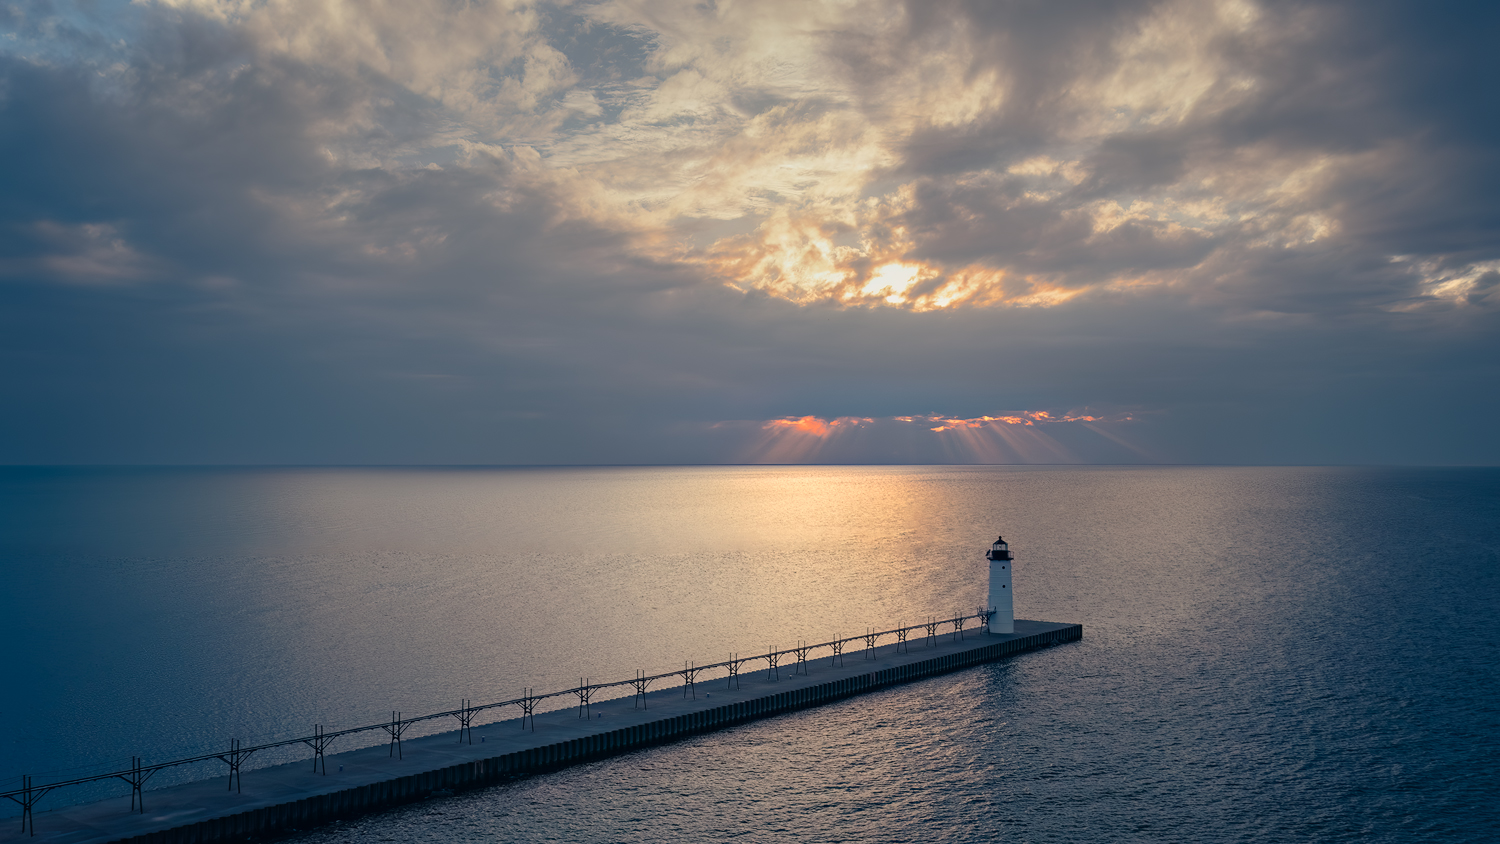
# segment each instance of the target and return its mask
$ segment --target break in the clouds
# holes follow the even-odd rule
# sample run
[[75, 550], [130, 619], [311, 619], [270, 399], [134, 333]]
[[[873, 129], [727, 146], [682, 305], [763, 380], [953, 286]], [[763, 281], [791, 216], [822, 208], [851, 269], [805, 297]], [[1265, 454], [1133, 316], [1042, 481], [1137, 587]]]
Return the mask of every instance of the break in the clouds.
[[1323, 2], [656, 2], [495, 3], [205, 0], [75, 3], [19, 0], [0, 7], [0, 347], [5, 355], [0, 460], [11, 462], [1283, 462], [1496, 462], [1491, 419], [1500, 408], [1500, 106], [1487, 56], [1500, 29], [1490, 6]]
[[[1159, 458], [1123, 437], [1118, 426], [1135, 420], [1126, 413], [1109, 418], [1084, 412], [1055, 414], [1048, 411], [1023, 411], [1002, 415], [960, 419], [932, 415], [883, 418], [847, 417], [825, 419], [814, 416], [768, 420], [759, 424], [760, 432], [737, 457], [740, 462], [768, 464], [819, 462], [847, 462], [866, 459], [882, 447], [908, 459], [924, 458], [932, 462], [1005, 464], [1018, 463], [1082, 463], [1097, 458], [1102, 444], [1107, 452], [1129, 451], [1141, 462], [1156, 462]], [[717, 427], [735, 427], [737, 423], [720, 423]]]

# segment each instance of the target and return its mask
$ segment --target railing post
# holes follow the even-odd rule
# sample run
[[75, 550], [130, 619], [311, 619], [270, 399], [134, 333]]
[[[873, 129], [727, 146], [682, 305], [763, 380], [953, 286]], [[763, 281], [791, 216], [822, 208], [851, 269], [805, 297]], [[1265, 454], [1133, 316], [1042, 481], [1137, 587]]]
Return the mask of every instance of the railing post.
[[131, 756], [132, 766], [129, 772], [118, 777], [131, 785], [131, 811], [138, 811], [144, 814], [143, 784], [157, 771], [154, 769], [148, 772], [144, 772], [140, 757]]
[[585, 678], [580, 677], [580, 682], [578, 688], [572, 691], [579, 699], [579, 719], [591, 718], [590, 700], [595, 689], [585, 683]]
[[21, 831], [23, 835], [27, 834], [29, 829], [30, 836], [35, 837], [35, 831], [33, 809], [34, 805], [47, 793], [56, 786], [38, 788], [34, 786], [33, 778], [29, 775], [22, 775], [22, 781], [23, 785], [20, 799], [11, 795], [5, 795], [10, 799], [23, 807], [21, 819], [22, 824]]
[[25, 790], [22, 820], [22, 833], [26, 834], [29, 823], [30, 829], [30, 834], [33, 838], [35, 834], [33, 813], [32, 809], [36, 799], [33, 795], [32, 777], [26, 774], [23, 778], [23, 785]]
[[242, 749], [242, 742], [238, 739], [232, 739], [230, 751], [225, 754], [216, 754], [216, 757], [230, 766], [228, 789], [242, 794], [242, 784], [241, 767], [244, 761], [255, 752], [254, 748], [247, 750]]
[[301, 740], [314, 750], [313, 770], [316, 774], [321, 766], [323, 776], [327, 774], [325, 752], [326, 748], [336, 736], [332, 737], [326, 735], [323, 725], [317, 723], [313, 737]]
[[633, 707], [637, 706], [642, 709], [647, 709], [646, 692], [651, 679], [647, 677], [643, 669], [638, 669], [636, 678], [631, 682], [635, 689], [635, 693], [633, 697]]
[[410, 727], [412, 722], [401, 720], [401, 711], [392, 711], [392, 717], [389, 725], [384, 725], [380, 727], [390, 735], [390, 740], [388, 756], [395, 755], [399, 759], [405, 759], [402, 744], [402, 734]]
[[523, 696], [518, 703], [523, 708], [522, 726], [523, 730], [526, 729], [527, 723], [529, 718], [531, 731], [535, 732], [534, 710], [538, 701], [534, 694], [534, 688], [527, 688], [523, 690]]
[[696, 688], [695, 684], [696, 676], [705, 669], [697, 667], [690, 662], [685, 661], [685, 666], [683, 671], [677, 673], [681, 674], [684, 678], [684, 697], [688, 697], [691, 692], [692, 699], [696, 700]]
[[471, 699], [461, 699], [461, 707], [454, 715], [460, 722], [458, 742], [463, 743], [467, 733], [468, 743], [472, 746], [472, 732], [471, 725], [474, 714]]

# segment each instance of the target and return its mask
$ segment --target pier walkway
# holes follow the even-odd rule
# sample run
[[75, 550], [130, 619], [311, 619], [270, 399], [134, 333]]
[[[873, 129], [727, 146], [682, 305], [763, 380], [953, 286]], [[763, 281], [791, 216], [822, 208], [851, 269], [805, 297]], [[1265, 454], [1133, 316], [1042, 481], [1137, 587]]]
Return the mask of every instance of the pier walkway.
[[4, 819], [0, 842], [25, 841], [49, 844], [200, 844], [271, 837], [453, 791], [479, 787], [588, 760], [610, 756], [699, 733], [1004, 658], [1029, 650], [1081, 639], [1081, 625], [1017, 620], [1013, 635], [963, 630], [929, 641], [889, 644], [776, 668], [741, 672], [736, 679], [722, 677], [604, 701], [588, 701], [587, 710], [572, 708], [535, 713], [524, 726], [522, 717], [473, 727], [461, 742], [459, 730], [403, 741], [399, 759], [384, 745], [325, 755], [327, 774], [314, 773], [311, 760], [242, 772], [239, 792], [227, 789], [225, 776], [144, 792], [145, 813], [130, 811], [131, 797], [35, 813], [35, 837], [19, 833], [17, 819]]

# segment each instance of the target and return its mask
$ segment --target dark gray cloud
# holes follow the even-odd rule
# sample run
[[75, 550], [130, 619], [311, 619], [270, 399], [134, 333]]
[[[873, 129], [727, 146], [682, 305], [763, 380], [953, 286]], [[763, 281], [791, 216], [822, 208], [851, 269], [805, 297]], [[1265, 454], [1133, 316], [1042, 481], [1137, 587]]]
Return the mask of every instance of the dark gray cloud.
[[[1068, 459], [1239, 462], [1494, 462], [1500, 326], [1496, 92], [1481, 80], [1492, 11], [1447, 20], [1414, 7], [1256, 4], [1252, 20], [1160, 3], [918, 4], [815, 29], [783, 54], [670, 8], [655, 10], [657, 31], [609, 6], [526, 17], [502, 8], [492, 33], [448, 49], [412, 37], [372, 8], [365, 31], [332, 30], [311, 5], [289, 21], [151, 6], [115, 11], [37, 3], [6, 8], [13, 40], [0, 60], [0, 238], [0, 353], [4, 359], [0, 462], [680, 462], [752, 459], [775, 418], [876, 418], [800, 453], [805, 459], [919, 461], [986, 457], [898, 417], [1097, 411], [1105, 428], [1060, 423], [1000, 454], [1035, 460], [1050, 441]], [[903, 296], [849, 296], [895, 265], [925, 268]], [[981, 279], [955, 306], [922, 310], [959, 277]], [[805, 266], [844, 276], [824, 293], [797, 285]], [[717, 225], [739, 228], [709, 251], [681, 240]], [[316, 44], [270, 37], [321, 32]]]

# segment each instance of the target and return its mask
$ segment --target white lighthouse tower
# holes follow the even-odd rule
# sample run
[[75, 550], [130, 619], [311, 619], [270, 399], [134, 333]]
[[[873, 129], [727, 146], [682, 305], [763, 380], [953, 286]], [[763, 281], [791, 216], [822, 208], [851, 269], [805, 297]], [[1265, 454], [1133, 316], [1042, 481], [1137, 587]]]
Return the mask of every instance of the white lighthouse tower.
[[1007, 544], [1001, 535], [993, 544], [986, 555], [989, 562], [989, 591], [988, 604], [991, 615], [988, 626], [991, 633], [1014, 634], [1014, 609], [1012, 589], [1012, 557]]

